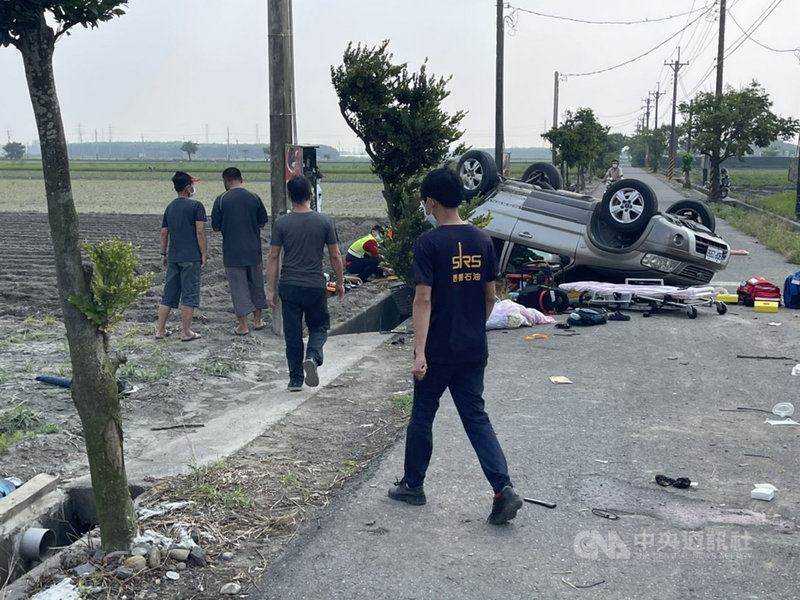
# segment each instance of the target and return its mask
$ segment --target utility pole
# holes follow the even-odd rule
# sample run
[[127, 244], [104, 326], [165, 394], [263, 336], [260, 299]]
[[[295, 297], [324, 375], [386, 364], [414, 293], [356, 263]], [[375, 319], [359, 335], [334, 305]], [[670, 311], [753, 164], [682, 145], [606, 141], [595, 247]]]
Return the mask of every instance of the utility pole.
[[646, 124], [645, 129], [648, 130], [650, 129], [650, 103], [651, 99], [649, 93], [647, 98], [643, 100], [645, 103], [645, 110]]
[[[726, 9], [726, 0], [720, 0], [719, 27], [717, 60], [716, 71], [716, 80], [715, 97], [718, 107], [722, 100], [723, 90], [723, 70], [724, 48]], [[719, 146], [715, 146], [712, 150], [711, 163], [709, 199], [712, 201], [717, 201], [721, 200], [720, 182], [720, 163]]]
[[[554, 90], [553, 111], [553, 115], [552, 128], [556, 128], [558, 121], [559, 88], [559, 75], [558, 71], [554, 71]], [[554, 165], [556, 161], [556, 152], [555, 148], [551, 142], [552, 162]]]
[[504, 59], [504, 18], [503, 14], [504, 0], [497, 0], [496, 29], [496, 93], [495, 124], [495, 160], [498, 173], [503, 173], [504, 134], [503, 103], [503, 81]]
[[657, 82], [657, 88], [656, 92], [649, 92], [654, 97], [655, 101], [654, 112], [654, 125], [653, 129], [656, 130], [658, 129], [658, 106], [659, 98], [667, 92], [660, 92], [660, 82]]
[[269, 76], [269, 96], [270, 100], [269, 113], [270, 133], [271, 205], [272, 223], [274, 227], [276, 217], [287, 212], [285, 178], [285, 146], [294, 142], [293, 136], [291, 92], [293, 85], [293, 78], [291, 56], [291, 43], [290, 0], [268, 0]]
[[669, 66], [674, 70], [673, 85], [673, 98], [672, 111], [671, 130], [669, 150], [669, 156], [668, 179], [672, 180], [674, 172], [674, 163], [676, 148], [676, 114], [678, 73], [681, 66], [685, 66], [689, 63], [680, 63], [680, 48], [679, 46], [677, 60], [672, 63], [664, 63]]

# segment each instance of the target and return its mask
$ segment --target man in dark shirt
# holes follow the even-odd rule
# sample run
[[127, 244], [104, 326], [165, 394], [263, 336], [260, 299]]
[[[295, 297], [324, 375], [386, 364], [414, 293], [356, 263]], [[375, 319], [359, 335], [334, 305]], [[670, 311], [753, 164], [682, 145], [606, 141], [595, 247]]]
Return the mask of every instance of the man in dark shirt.
[[487, 521], [492, 524], [503, 524], [514, 518], [523, 502], [510, 481], [506, 460], [484, 407], [483, 380], [488, 353], [485, 325], [495, 301], [494, 283], [497, 267], [491, 238], [483, 231], [461, 220], [457, 208], [463, 198], [463, 185], [455, 171], [442, 167], [429, 173], [422, 182], [421, 191], [426, 214], [434, 217], [438, 225], [435, 229], [421, 236], [417, 242], [414, 255], [416, 285], [413, 306], [415, 349], [412, 372], [415, 379], [413, 406], [406, 439], [404, 475], [387, 493], [393, 499], [416, 505], [426, 504], [423, 483], [433, 450], [432, 427], [441, 396], [448, 389], [485, 475], [494, 491], [494, 504]]
[[184, 172], [179, 171], [172, 177], [173, 185], [178, 195], [167, 207], [163, 216], [160, 240], [160, 247], [162, 267], [167, 269], [162, 300], [158, 310], [158, 320], [155, 338], [162, 339], [172, 333], [165, 327], [171, 309], [180, 306], [182, 326], [181, 341], [189, 341], [200, 339], [200, 334], [193, 332], [191, 328], [194, 308], [199, 306], [199, 298], [201, 269], [206, 268], [207, 246], [205, 229], [206, 213], [203, 204], [193, 199], [195, 178]]
[[262, 264], [262, 250], [260, 234], [268, 219], [266, 210], [260, 197], [244, 188], [241, 171], [235, 167], [229, 167], [224, 170], [222, 175], [225, 192], [215, 199], [212, 210], [212, 227], [214, 231], [221, 231], [223, 238], [223, 263], [225, 267], [234, 307], [238, 322], [232, 333], [242, 336], [248, 334], [248, 314], [253, 313], [253, 329], [263, 329], [264, 325], [261, 319], [262, 310], [267, 307], [266, 302]]

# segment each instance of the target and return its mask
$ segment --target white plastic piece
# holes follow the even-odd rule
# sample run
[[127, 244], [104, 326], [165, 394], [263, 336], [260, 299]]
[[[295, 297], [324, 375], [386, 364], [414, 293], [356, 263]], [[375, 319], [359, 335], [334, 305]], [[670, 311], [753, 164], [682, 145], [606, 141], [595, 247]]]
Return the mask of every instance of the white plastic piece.
[[774, 491], [779, 491], [779, 488], [778, 488], [773, 485], [769, 483], [755, 483], [757, 484], [753, 484], [755, 488], [761, 488], [770, 489]]
[[775, 405], [772, 410], [773, 414], [774, 414], [782, 418], [788, 417], [794, 415], [794, 406], [789, 402], [782, 402]]
[[771, 501], [774, 497], [774, 490], [767, 488], [756, 488], [751, 491], [751, 498], [758, 500]]
[[792, 369], [791, 373], [793, 376], [797, 376], [800, 375], [800, 364], [796, 364]]
[[776, 420], [768, 419], [765, 422], [773, 426], [778, 425], [800, 425], [799, 423], [791, 419]]

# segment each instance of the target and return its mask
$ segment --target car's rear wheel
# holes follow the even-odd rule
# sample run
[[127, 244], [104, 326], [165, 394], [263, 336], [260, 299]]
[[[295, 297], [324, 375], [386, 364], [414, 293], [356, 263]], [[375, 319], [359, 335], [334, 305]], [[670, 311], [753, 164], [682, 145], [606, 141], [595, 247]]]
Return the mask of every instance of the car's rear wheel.
[[651, 188], [643, 182], [633, 179], [624, 179], [610, 186], [603, 195], [601, 207], [601, 212], [605, 221], [616, 231], [623, 233], [641, 232], [655, 213], [656, 207], [656, 197]]
[[682, 218], [691, 220], [701, 224], [714, 233], [716, 223], [714, 213], [704, 204], [695, 200], [683, 200], [674, 203], [667, 211], [667, 213], [676, 215]]
[[470, 150], [460, 157], [457, 167], [457, 172], [463, 182], [465, 195], [468, 200], [479, 194], [485, 194], [492, 190], [497, 184], [498, 180], [498, 174], [496, 165], [494, 159], [486, 152], [475, 150]]
[[560, 173], [556, 167], [549, 163], [539, 162], [531, 165], [526, 169], [523, 175], [522, 180], [528, 183], [541, 186], [545, 189], [560, 189], [564, 186]]

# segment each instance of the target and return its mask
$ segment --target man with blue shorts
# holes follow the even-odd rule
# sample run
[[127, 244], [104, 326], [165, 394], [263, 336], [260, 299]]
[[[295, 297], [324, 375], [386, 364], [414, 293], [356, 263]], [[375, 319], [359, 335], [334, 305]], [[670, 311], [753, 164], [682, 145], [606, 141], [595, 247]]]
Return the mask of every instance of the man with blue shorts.
[[161, 340], [173, 333], [165, 327], [172, 308], [180, 307], [182, 327], [181, 334], [181, 341], [187, 342], [199, 339], [201, 335], [191, 330], [194, 308], [199, 307], [201, 270], [205, 268], [207, 257], [207, 247], [205, 225], [207, 218], [203, 204], [192, 198], [194, 194], [194, 183], [199, 180], [180, 170], [172, 178], [174, 188], [178, 195], [168, 206], [163, 214], [160, 241], [162, 267], [167, 270], [162, 299], [158, 311], [156, 338]]

